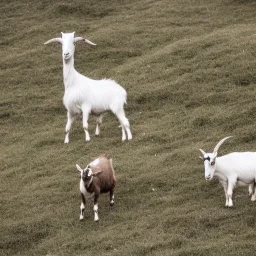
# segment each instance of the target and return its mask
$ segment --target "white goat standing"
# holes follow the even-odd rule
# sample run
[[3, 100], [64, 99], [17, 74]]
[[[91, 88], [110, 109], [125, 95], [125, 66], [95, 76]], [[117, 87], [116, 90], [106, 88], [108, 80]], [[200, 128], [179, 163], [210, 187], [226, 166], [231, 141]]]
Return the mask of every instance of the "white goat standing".
[[100, 131], [100, 125], [102, 122], [102, 114], [110, 109], [118, 117], [122, 130], [122, 141], [126, 140], [126, 132], [128, 140], [132, 139], [129, 122], [125, 115], [124, 106], [127, 97], [125, 89], [114, 81], [109, 79], [99, 80], [94, 80], [86, 77], [77, 72], [74, 68], [74, 62], [75, 44], [79, 41], [83, 41], [91, 45], [97, 45], [82, 37], [75, 37], [75, 32], [71, 33], [62, 33], [62, 38], [54, 38], [44, 43], [47, 44], [56, 42], [62, 44], [63, 71], [63, 75], [65, 90], [63, 101], [67, 111], [67, 115], [66, 134], [64, 143], [69, 143], [69, 134], [72, 123], [76, 117], [82, 114], [83, 120], [83, 126], [85, 133], [85, 140], [89, 142], [90, 138], [88, 130], [88, 119], [90, 114], [93, 114], [97, 116], [95, 135], [99, 135]]
[[237, 182], [240, 185], [249, 185], [249, 195], [252, 201], [256, 201], [256, 152], [234, 152], [217, 158], [217, 151], [224, 141], [233, 136], [230, 136], [223, 139], [218, 143], [214, 149], [213, 153], [205, 153], [201, 148], [202, 157], [199, 157], [204, 160], [205, 174], [205, 179], [210, 181], [213, 177], [218, 179], [224, 188], [226, 198], [226, 202], [225, 206], [232, 207], [233, 203], [232, 199], [233, 189]]

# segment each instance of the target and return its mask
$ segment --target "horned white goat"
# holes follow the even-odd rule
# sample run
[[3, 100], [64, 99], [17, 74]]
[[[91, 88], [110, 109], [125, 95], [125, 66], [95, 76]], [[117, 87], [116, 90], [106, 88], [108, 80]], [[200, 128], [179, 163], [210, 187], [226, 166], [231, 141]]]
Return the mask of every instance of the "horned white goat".
[[249, 193], [252, 201], [256, 201], [256, 152], [235, 152], [219, 157], [217, 157], [218, 150], [224, 141], [233, 136], [229, 136], [221, 140], [215, 147], [213, 153], [205, 153], [201, 148], [202, 157], [199, 157], [204, 160], [205, 174], [205, 179], [210, 180], [213, 178], [217, 178], [220, 182], [224, 188], [226, 200], [225, 206], [232, 207], [233, 203], [232, 199], [233, 189], [237, 182], [240, 185], [249, 185]]
[[94, 204], [93, 208], [94, 212], [94, 221], [99, 221], [98, 212], [98, 199], [100, 194], [110, 192], [110, 206], [114, 205], [114, 190], [116, 183], [115, 173], [113, 168], [112, 161], [109, 154], [105, 153], [105, 154], [99, 157], [93, 161], [83, 170], [77, 163], [76, 166], [81, 175], [80, 184], [80, 189], [82, 200], [80, 208], [81, 211], [80, 216], [80, 220], [84, 220], [84, 213], [86, 201], [89, 197], [94, 197]]
[[90, 138], [88, 130], [88, 119], [90, 114], [93, 114], [97, 116], [95, 135], [99, 135], [100, 131], [100, 125], [102, 122], [102, 114], [110, 109], [117, 117], [121, 125], [122, 131], [122, 141], [126, 140], [126, 132], [128, 140], [132, 139], [129, 122], [125, 115], [124, 109], [124, 105], [126, 102], [127, 95], [125, 89], [114, 81], [109, 79], [99, 80], [94, 80], [86, 77], [77, 72], [74, 67], [74, 62], [75, 44], [79, 41], [83, 41], [91, 45], [96, 45], [87, 39], [80, 37], [75, 37], [75, 32], [71, 33], [62, 33], [62, 38], [52, 38], [43, 44], [58, 43], [62, 44], [63, 71], [63, 75], [65, 90], [63, 102], [67, 110], [67, 115], [66, 134], [64, 143], [69, 143], [69, 133], [73, 122], [75, 118], [82, 115], [83, 121], [83, 126], [85, 133], [85, 140], [89, 142]]

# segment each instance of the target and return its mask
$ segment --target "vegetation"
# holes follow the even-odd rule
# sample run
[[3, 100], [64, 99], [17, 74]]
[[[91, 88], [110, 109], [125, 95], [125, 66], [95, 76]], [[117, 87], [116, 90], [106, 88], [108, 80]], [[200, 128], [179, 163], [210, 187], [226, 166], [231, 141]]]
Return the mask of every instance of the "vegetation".
[[[219, 155], [234, 151], [255, 151], [256, 135], [256, 53], [255, 14], [256, 2], [252, 0], [189, 0], [93, 1], [89, 0], [63, 1], [2, 0], [0, 4], [1, 24], [0, 48], [1, 52], [0, 72], [1, 100], [0, 104], [1, 140], [0, 202], [1, 228], [0, 255], [112, 255], [255, 255], [256, 205], [248, 199], [248, 187], [235, 188], [235, 206], [232, 210], [224, 207], [225, 202], [223, 189], [217, 181], [205, 182], [203, 165], [199, 158], [199, 147], [209, 152], [221, 138], [231, 135], [235, 136], [221, 147]], [[43, 46], [44, 41], [60, 35], [60, 31], [67, 32], [76, 31], [78, 36], [85, 36], [98, 45], [94, 47], [81, 43], [77, 44], [75, 62], [76, 70], [94, 79], [109, 77], [119, 82], [128, 92], [127, 116], [130, 121], [134, 140], [121, 143], [121, 130], [117, 129], [118, 121], [110, 114], [104, 115], [101, 137], [94, 137], [95, 119], [91, 116], [89, 123], [92, 140], [85, 144], [83, 130], [80, 122], [76, 122], [70, 134], [70, 144], [64, 145], [64, 130], [66, 122], [66, 112], [62, 103], [63, 91], [61, 49], [59, 45]], [[103, 152], [109, 152], [112, 156], [118, 181], [114, 208], [110, 208], [107, 195], [100, 198], [100, 223], [93, 223], [92, 202], [87, 205], [85, 222], [79, 222], [80, 201], [79, 186], [79, 174], [75, 167], [76, 162], [83, 166]]]

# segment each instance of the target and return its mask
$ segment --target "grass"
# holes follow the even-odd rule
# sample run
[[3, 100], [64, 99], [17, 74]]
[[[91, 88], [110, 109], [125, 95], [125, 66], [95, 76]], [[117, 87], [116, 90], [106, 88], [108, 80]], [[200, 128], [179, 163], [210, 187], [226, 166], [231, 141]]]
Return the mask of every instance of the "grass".
[[[10, 1], [2, 0], [0, 5], [1, 21], [0, 36], [1, 61], [0, 65], [1, 83], [0, 119], [1, 125], [1, 159], [0, 186], [1, 192], [0, 211], [2, 220], [1, 227], [0, 255], [139, 255], [253, 255], [255, 251], [256, 205], [247, 197], [247, 188], [242, 187], [236, 188], [234, 198], [235, 208], [226, 210], [223, 190], [217, 181], [205, 182], [202, 164], [198, 157], [198, 147], [210, 152], [221, 138], [230, 135], [234, 136], [221, 147], [220, 154], [236, 151], [255, 151], [255, 128], [256, 68], [255, 1], [231, 0], [139, 1], [47, 1]], [[119, 82], [128, 92], [128, 102], [126, 109], [134, 137], [132, 141], [122, 143], [117, 120], [110, 113], [104, 116], [101, 136], [94, 137], [95, 122], [93, 117], [88, 121], [92, 139], [89, 143], [84, 143], [84, 135], [80, 122], [74, 124], [70, 137], [70, 144], [63, 145], [66, 113], [62, 103], [63, 92], [61, 46], [43, 46], [44, 41], [60, 35], [60, 31], [67, 32], [76, 31], [78, 36], [84, 36], [96, 43], [98, 47], [91, 47], [81, 43], [77, 45], [75, 65], [78, 71], [95, 79], [110, 77]], [[118, 181], [116, 191], [116, 205], [110, 209], [106, 195], [101, 195], [99, 207], [100, 223], [93, 223], [92, 205], [88, 204], [85, 222], [79, 222], [79, 174], [74, 167], [76, 163], [84, 166], [95, 157], [106, 151], [112, 155]]]

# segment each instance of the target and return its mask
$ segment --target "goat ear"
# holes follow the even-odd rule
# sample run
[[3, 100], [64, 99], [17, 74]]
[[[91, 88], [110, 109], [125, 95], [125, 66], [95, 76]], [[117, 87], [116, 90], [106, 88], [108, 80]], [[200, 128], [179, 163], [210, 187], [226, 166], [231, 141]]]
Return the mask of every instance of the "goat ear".
[[199, 156], [200, 159], [204, 160], [202, 156]]
[[97, 172], [96, 172], [91, 175], [94, 177], [95, 177], [101, 174], [103, 171], [102, 170]]
[[79, 172], [82, 172], [83, 171], [81, 167], [77, 164], [76, 163], [76, 167]]

